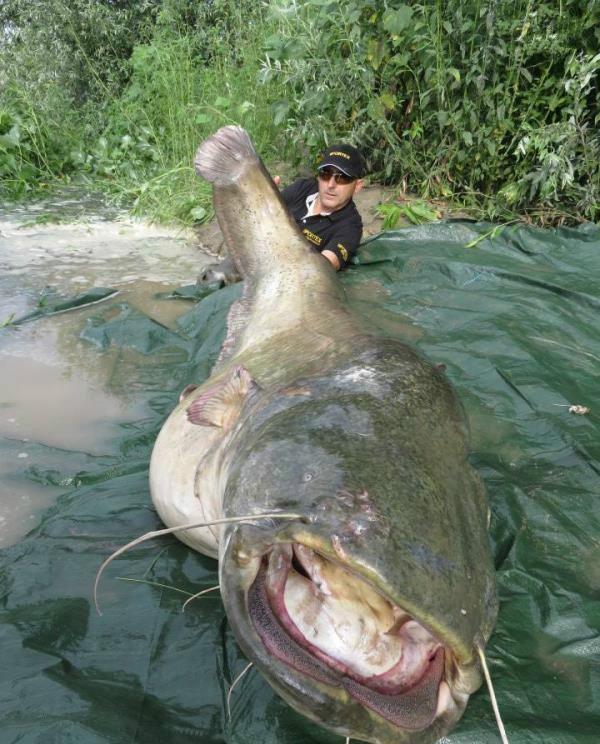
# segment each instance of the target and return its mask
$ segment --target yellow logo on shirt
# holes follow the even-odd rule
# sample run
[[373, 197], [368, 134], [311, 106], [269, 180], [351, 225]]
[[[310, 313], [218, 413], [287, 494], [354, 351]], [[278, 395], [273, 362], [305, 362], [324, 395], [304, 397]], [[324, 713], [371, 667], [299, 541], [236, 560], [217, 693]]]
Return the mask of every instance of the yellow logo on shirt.
[[309, 241], [318, 246], [322, 243], [322, 238], [312, 232], [307, 228], [303, 228], [303, 234]]
[[349, 255], [347, 250], [341, 243], [337, 243], [337, 248], [339, 249], [344, 261], [347, 261]]

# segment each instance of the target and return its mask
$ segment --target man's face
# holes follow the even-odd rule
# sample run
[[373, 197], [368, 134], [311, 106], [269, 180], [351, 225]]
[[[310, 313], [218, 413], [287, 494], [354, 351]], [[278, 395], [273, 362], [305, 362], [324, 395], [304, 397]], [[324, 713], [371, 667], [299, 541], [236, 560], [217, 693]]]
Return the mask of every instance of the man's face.
[[320, 204], [323, 211], [330, 212], [336, 211], [344, 207], [363, 186], [363, 179], [353, 179], [348, 183], [342, 183], [349, 178], [338, 169], [328, 166], [318, 171], [318, 188]]

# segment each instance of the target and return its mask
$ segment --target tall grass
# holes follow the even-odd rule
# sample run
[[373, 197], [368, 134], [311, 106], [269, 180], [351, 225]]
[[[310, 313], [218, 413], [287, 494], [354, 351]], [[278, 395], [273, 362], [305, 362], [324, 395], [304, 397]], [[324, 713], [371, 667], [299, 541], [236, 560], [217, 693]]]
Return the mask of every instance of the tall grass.
[[82, 129], [78, 116], [64, 99], [59, 89], [50, 82], [46, 84], [47, 97], [32, 96], [26, 88], [10, 82], [5, 85], [0, 98], [0, 199], [19, 199], [59, 179], [66, 180], [76, 167], [71, 154], [72, 146], [81, 139]]
[[[65, 0], [50, 0], [50, 16], [46, 27], [39, 17], [37, 26], [23, 27], [23, 43], [13, 43], [11, 54], [5, 55], [12, 95], [0, 91], [0, 192], [13, 198], [46, 186], [53, 179], [85, 178], [131, 207], [133, 211], [159, 221], [194, 222], [210, 216], [209, 188], [193, 173], [192, 160], [199, 142], [224, 123], [238, 123], [248, 129], [263, 155], [274, 151], [271, 102], [282, 90], [277, 80], [259, 88], [257, 80], [267, 26], [263, 5], [249, 0], [214, 0], [209, 3], [190, 4], [187, 0], [164, 0], [149, 32], [139, 35], [125, 63], [115, 57], [126, 41], [122, 11], [115, 11], [115, 28], [102, 24], [102, 38], [106, 40], [104, 59], [97, 59], [98, 45], [89, 40], [89, 30]], [[71, 64], [51, 64], [45, 72], [41, 47], [50, 40], [63, 58], [76, 57], [78, 75]], [[100, 11], [92, 0], [75, 0], [75, 10], [88, 9], [91, 16]], [[48, 76], [62, 92], [54, 98], [47, 95]], [[21, 0], [9, 0], [9, 4], [22, 5]], [[109, 72], [114, 57], [115, 75]], [[104, 10], [99, 16], [106, 21]]]
[[3, 0], [0, 4], [0, 194], [5, 198], [16, 198], [34, 193], [57, 179], [66, 180], [80, 167], [75, 154], [86, 136], [91, 136], [103, 126], [103, 112], [106, 99], [120, 89], [127, 77], [127, 60], [134, 42], [141, 37], [147, 18], [152, 17], [152, 4], [125, 4], [102, 0], [45, 0], [41, 2], [26, 0]]
[[235, 50], [235, 58], [230, 48], [223, 44], [212, 49], [210, 61], [199, 64], [198, 40], [187, 34], [181, 36], [175, 28], [160, 29], [150, 44], [136, 47], [132, 56], [132, 76], [126, 91], [111, 107], [109, 127], [87, 158], [86, 166], [96, 175], [104, 177], [114, 192], [132, 201], [134, 211], [160, 221], [169, 220], [188, 222], [208, 216], [210, 212], [209, 187], [195, 175], [192, 164], [194, 153], [201, 140], [223, 124], [238, 124], [247, 128], [262, 154], [269, 154], [273, 149], [271, 102], [282, 91], [277, 83], [259, 88], [256, 83], [261, 60], [260, 40], [251, 39]]

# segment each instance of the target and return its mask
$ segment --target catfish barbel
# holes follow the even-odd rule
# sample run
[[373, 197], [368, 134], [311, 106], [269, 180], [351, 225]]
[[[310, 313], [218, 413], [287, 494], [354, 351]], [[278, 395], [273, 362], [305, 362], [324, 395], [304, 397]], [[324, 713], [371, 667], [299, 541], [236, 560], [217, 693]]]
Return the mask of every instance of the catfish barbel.
[[[375, 332], [351, 311], [333, 267], [304, 241], [244, 130], [228, 125], [200, 145], [195, 162], [198, 173], [213, 184], [215, 210], [230, 253], [244, 278], [243, 296], [230, 309], [226, 341], [210, 378], [198, 387], [189, 386], [157, 437], [150, 464], [151, 494], [158, 513], [168, 526], [241, 517], [246, 521], [189, 529], [177, 534], [187, 545], [219, 560], [220, 589], [227, 617], [240, 647], [274, 689], [296, 710], [340, 735], [377, 744], [428, 744], [445, 735], [459, 719], [470, 695], [482, 684], [478, 649], [485, 647], [497, 615], [495, 580], [487, 532], [488, 510], [481, 479], [467, 461], [468, 435], [463, 408], [443, 372], [405, 344]], [[297, 516], [279, 521], [277, 513]]]

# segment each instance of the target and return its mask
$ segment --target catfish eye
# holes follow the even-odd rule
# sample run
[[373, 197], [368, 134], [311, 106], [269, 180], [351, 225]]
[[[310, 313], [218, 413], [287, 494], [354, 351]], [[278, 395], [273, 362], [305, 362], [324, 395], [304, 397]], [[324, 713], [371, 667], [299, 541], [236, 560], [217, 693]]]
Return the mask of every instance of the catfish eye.
[[308, 482], [312, 480], [313, 478], [313, 474], [309, 472], [307, 472], [303, 474], [302, 478], [303, 482]]

